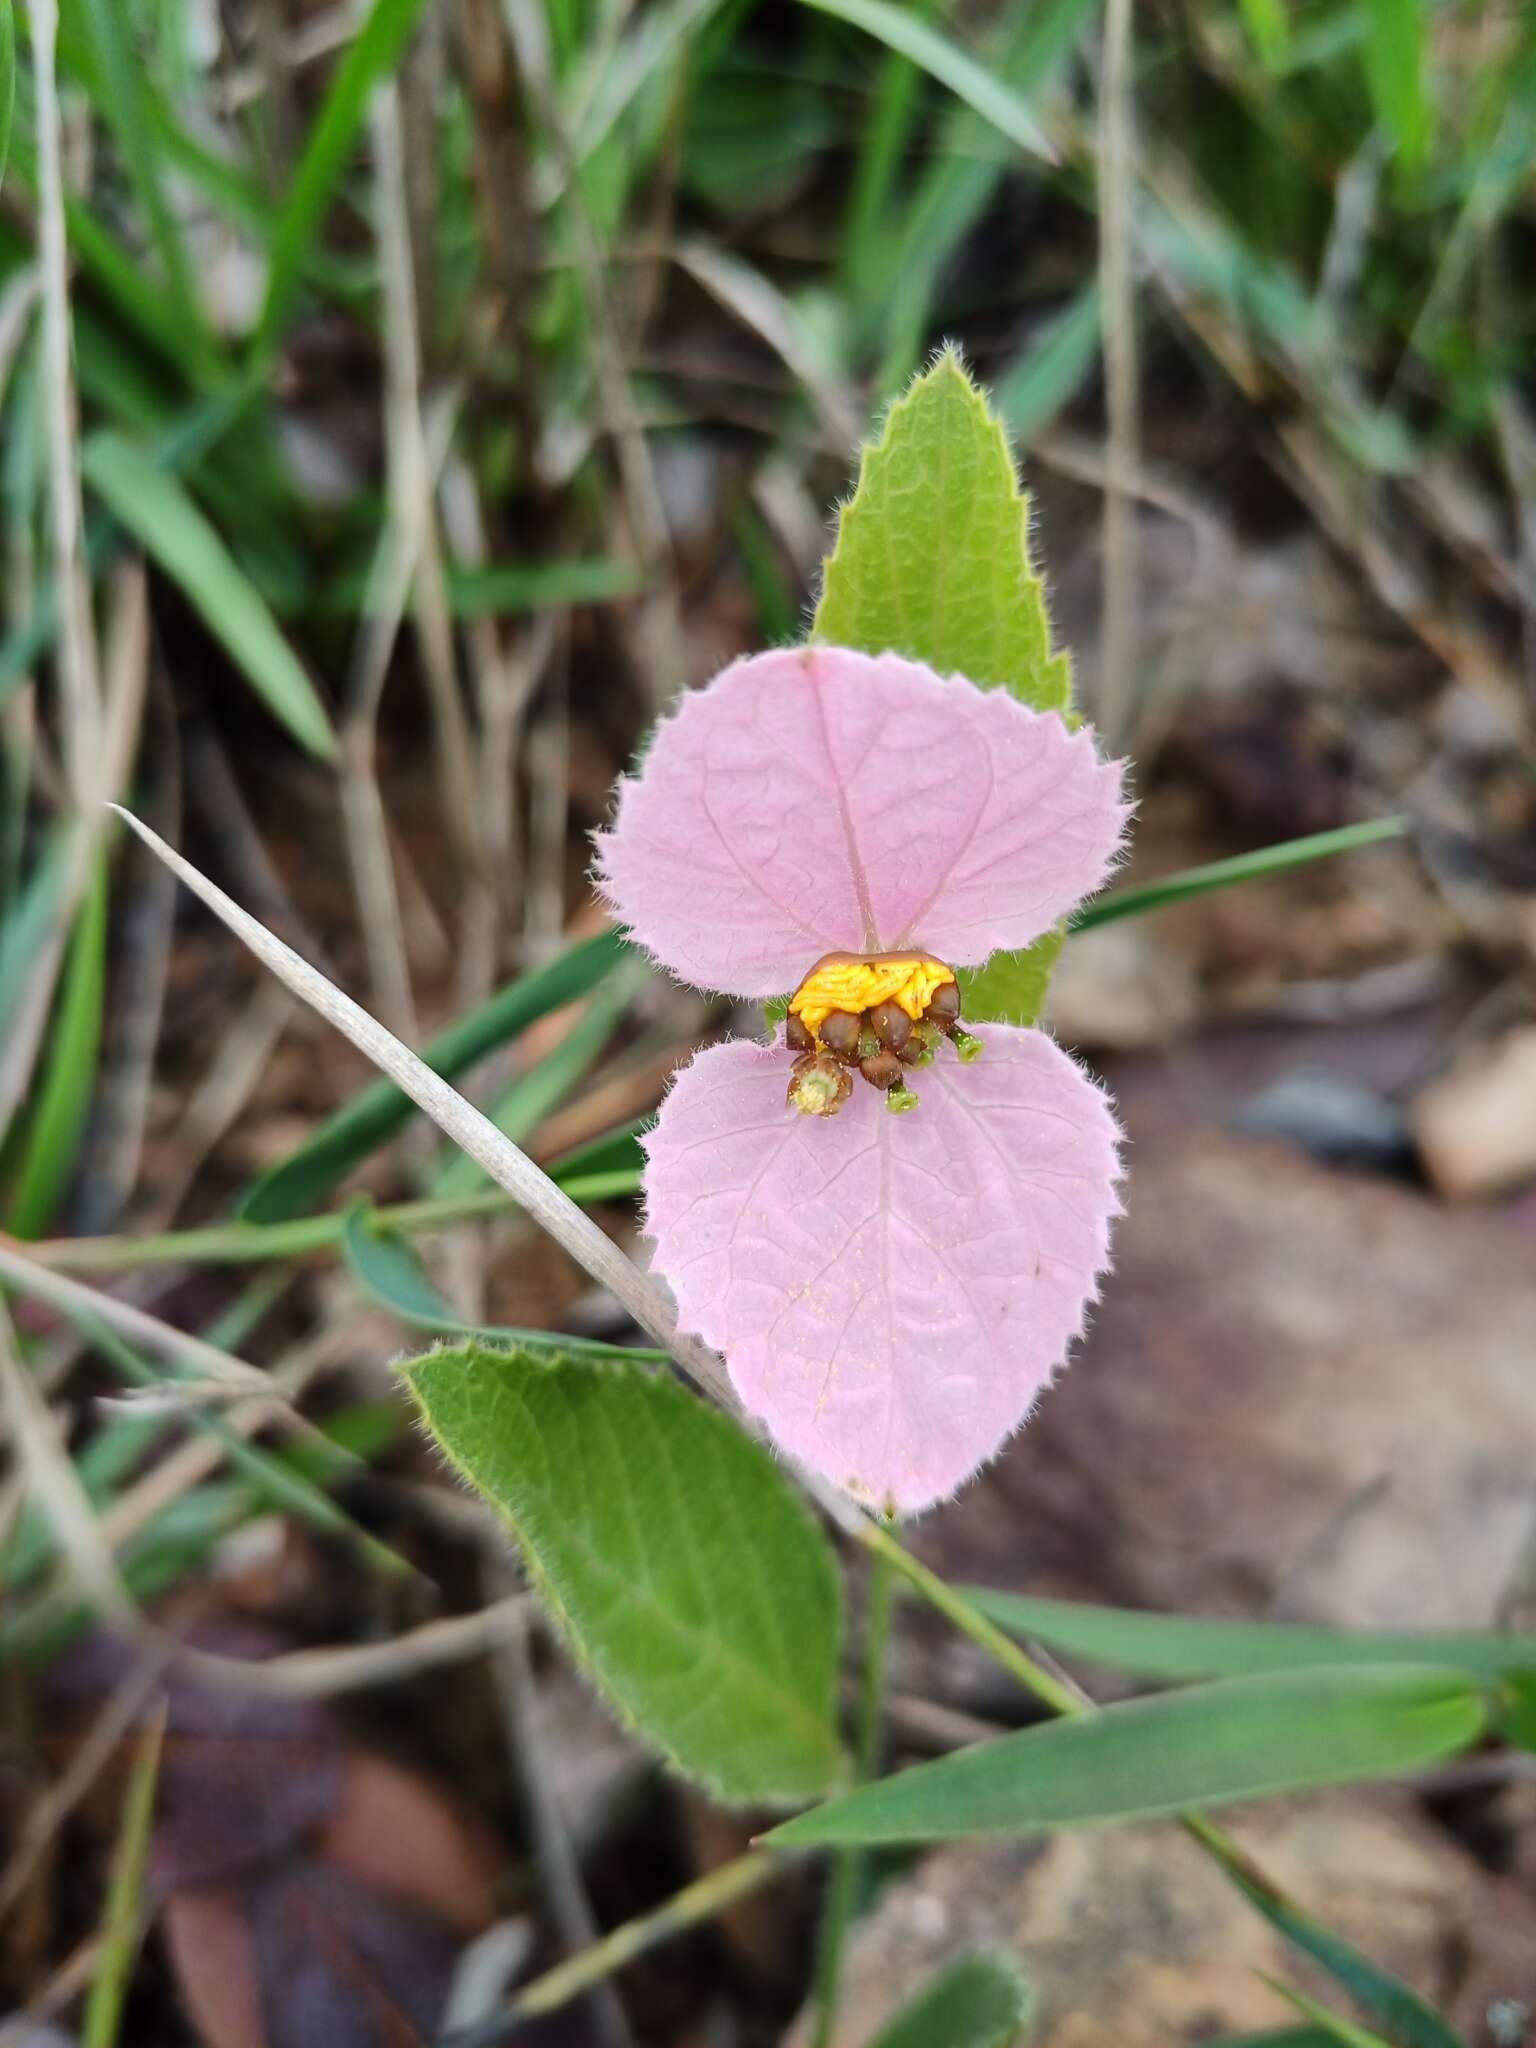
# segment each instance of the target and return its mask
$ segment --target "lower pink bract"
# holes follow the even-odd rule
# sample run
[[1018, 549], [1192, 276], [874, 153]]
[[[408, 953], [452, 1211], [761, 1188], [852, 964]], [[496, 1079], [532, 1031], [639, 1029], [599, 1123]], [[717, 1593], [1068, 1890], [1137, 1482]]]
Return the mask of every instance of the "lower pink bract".
[[877, 1510], [916, 1511], [951, 1493], [1021, 1425], [1077, 1335], [1106, 1263], [1119, 1169], [1117, 1126], [1104, 1093], [1042, 1032], [981, 1025], [985, 1054], [973, 1067], [943, 1061], [921, 1072], [919, 1109], [894, 1119], [874, 1089], [860, 1089], [830, 1121], [785, 1114], [786, 1051], [739, 1040], [706, 1050], [678, 1075], [647, 1144], [645, 1196], [657, 1267], [675, 1290], [682, 1325], [721, 1351], [743, 1402], [785, 1450]]

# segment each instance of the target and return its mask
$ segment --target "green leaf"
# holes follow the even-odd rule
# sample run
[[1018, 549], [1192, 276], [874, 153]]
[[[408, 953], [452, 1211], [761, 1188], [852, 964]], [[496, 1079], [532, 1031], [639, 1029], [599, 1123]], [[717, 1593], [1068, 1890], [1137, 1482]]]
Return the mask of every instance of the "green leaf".
[[92, 1101], [101, 1041], [104, 997], [108, 891], [105, 860], [98, 855], [89, 889], [71, 939], [68, 961], [51, 1025], [45, 1070], [10, 1194], [6, 1219], [8, 1229], [19, 1238], [33, 1238], [45, 1229], [70, 1181]]
[[422, 8], [423, 0], [377, 0], [333, 73], [325, 101], [310, 130], [305, 150], [286, 198], [271, 250], [267, 290], [253, 344], [257, 358], [270, 352], [360, 128], [374, 84], [396, 69]]
[[2, 182], [7, 161], [14, 114], [16, 75], [14, 18], [12, 0], [0, 0], [0, 180]]
[[1284, 0], [1240, 0], [1240, 7], [1249, 37], [1266, 71], [1275, 72], [1281, 67], [1290, 45], [1290, 27]]
[[[1068, 711], [1071, 694], [1070, 658], [1054, 651], [1043, 585], [1029, 558], [1029, 500], [1020, 485], [1006, 433], [953, 350], [946, 350], [891, 409], [878, 441], [864, 449], [856, 492], [841, 514], [812, 629], [813, 638], [874, 653], [893, 650], [947, 673], [961, 673], [981, 687], [1003, 687], [1034, 709]], [[1050, 933], [1023, 953], [997, 957], [967, 983], [966, 1014], [977, 1019], [1033, 1024], [1062, 940]]]
[[639, 1138], [653, 1127], [655, 1117], [644, 1117], [597, 1137], [563, 1154], [549, 1165], [550, 1176], [563, 1186], [572, 1180], [619, 1172], [639, 1173], [644, 1163], [644, 1153]]
[[365, 1291], [411, 1326], [457, 1336], [484, 1337], [546, 1357], [558, 1354], [581, 1358], [614, 1358], [665, 1363], [669, 1355], [661, 1350], [625, 1347], [545, 1331], [489, 1325], [470, 1325], [459, 1319], [431, 1281], [414, 1247], [398, 1232], [380, 1225], [366, 1198], [353, 1204], [343, 1220], [341, 1241], [348, 1267]]
[[[293, 1155], [255, 1180], [238, 1208], [243, 1220], [259, 1223], [280, 1223], [312, 1209], [345, 1175], [404, 1126], [415, 1112], [413, 1103], [389, 1082], [376, 1082], [361, 1090]], [[421, 1055], [437, 1074], [450, 1080], [517, 1035], [543, 1015], [587, 993], [616, 966], [627, 950], [623, 939], [612, 930], [578, 943], [542, 968], [511, 983], [432, 1040]]]
[[1181, 871], [1135, 887], [1118, 890], [1096, 898], [1075, 913], [1068, 923], [1071, 931], [1082, 931], [1125, 917], [1145, 914], [1190, 897], [1264, 878], [1298, 866], [1406, 835], [1411, 825], [1407, 816], [1394, 816], [1322, 832]]
[[1364, 1956], [1341, 1937], [1299, 1911], [1288, 1899], [1276, 1895], [1243, 1871], [1229, 1868], [1229, 1874], [1250, 1902], [1273, 1927], [1322, 1968], [1377, 2022], [1396, 2048], [1465, 2048], [1465, 2044], [1454, 2029], [1406, 1984]]
[[182, 485], [121, 436], [109, 430], [92, 436], [84, 448], [84, 475], [115, 516], [178, 585], [270, 709], [300, 743], [323, 760], [335, 757], [335, 736], [318, 695], [267, 606]]
[[1295, 2027], [1250, 2034], [1239, 2037], [1224, 2037], [1206, 2044], [1206, 2048], [1331, 2048], [1331, 2037], [1316, 2027]]
[[877, 2036], [870, 2048], [1006, 2048], [1019, 2039], [1030, 2018], [1033, 2001], [1028, 1982], [1015, 1959], [1003, 1952], [979, 1952], [960, 1957], [941, 1971]]
[[1343, 2044], [1343, 2048], [1392, 2048], [1381, 2037], [1330, 2011], [1319, 2002], [1288, 1986], [1264, 1972], [1260, 1972], [1261, 1977], [1278, 1995], [1289, 2003], [1305, 2018], [1311, 2021], [1326, 2041]]
[[1495, 1714], [1497, 1733], [1509, 1744], [1527, 1750], [1536, 1750], [1536, 1638], [1527, 1639], [1528, 1663], [1526, 1668], [1507, 1672], [1503, 1699], [1498, 1703]]
[[1294, 1670], [1336, 1664], [1409, 1664], [1453, 1668], [1479, 1678], [1496, 1678], [1536, 1666], [1536, 1639], [1494, 1632], [1337, 1630], [1285, 1622], [1249, 1622], [1156, 1613], [1024, 1596], [989, 1589], [967, 1588], [966, 1597], [987, 1616], [1012, 1634], [1137, 1675], [1184, 1680], [1241, 1676], [1264, 1671]]
[[818, 1796], [843, 1777], [843, 1758], [835, 1727], [841, 1592], [828, 1541], [768, 1452], [669, 1376], [615, 1364], [546, 1362], [468, 1344], [427, 1354], [402, 1368], [428, 1428], [454, 1467], [503, 1514], [549, 1609], [612, 1704], [679, 1768], [728, 1801], [781, 1804]]
[[1422, 160], [1431, 135], [1432, 114], [1425, 83], [1426, 36], [1422, 0], [1367, 0], [1365, 54], [1367, 78], [1376, 115], [1391, 135], [1404, 161], [1412, 166]]
[[990, 70], [915, 13], [888, 0], [804, 0], [807, 4], [857, 27], [920, 67], [968, 106], [999, 133], [1025, 152], [1055, 163], [1058, 154], [1022, 100]]
[[1064, 925], [1020, 952], [994, 954], [980, 969], [958, 970], [965, 1017], [972, 1020], [1004, 1022], [1026, 1028], [1038, 1022], [1053, 971], [1067, 935]]
[[1066, 711], [1072, 688], [1069, 656], [1052, 652], [1050, 623], [1041, 579], [1031, 564], [1028, 545], [1029, 501], [1022, 490], [1004, 429], [953, 350], [946, 350], [891, 409], [879, 439], [863, 450], [857, 489], [841, 513], [812, 628], [813, 639], [875, 653], [893, 650], [947, 673], [959, 672], [983, 688], [1003, 686], [1032, 708]]
[[856, 1790], [778, 1827], [767, 1840], [784, 1847], [836, 1843], [915, 1842], [1142, 1819], [1406, 1770], [1464, 1748], [1482, 1733], [1486, 1717], [1479, 1689], [1461, 1674], [1430, 1667], [1353, 1666], [1222, 1681], [1125, 1703], [990, 1741]]

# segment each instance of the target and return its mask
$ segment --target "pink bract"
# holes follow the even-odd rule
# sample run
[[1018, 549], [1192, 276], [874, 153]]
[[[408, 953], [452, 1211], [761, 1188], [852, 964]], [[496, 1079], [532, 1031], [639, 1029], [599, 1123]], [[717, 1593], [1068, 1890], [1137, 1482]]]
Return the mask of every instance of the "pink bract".
[[615, 912], [660, 962], [685, 981], [753, 998], [787, 993], [821, 954], [841, 948], [865, 953], [917, 945], [958, 967], [1027, 945], [1105, 881], [1128, 818], [1119, 764], [1099, 761], [1090, 731], [1071, 732], [1062, 719], [895, 655], [812, 647], [771, 651], [736, 662], [703, 690], [687, 693], [655, 737], [638, 774], [621, 782], [614, 826], [598, 840], [599, 875]]
[[782, 1447], [878, 1510], [915, 1511], [950, 1493], [1021, 1424], [1078, 1332], [1106, 1261], [1118, 1170], [1117, 1127], [1103, 1092], [1042, 1032], [982, 1025], [983, 1057], [972, 1067], [942, 1060], [919, 1074], [920, 1109], [896, 1119], [866, 1086], [827, 1121], [785, 1114], [786, 1052], [740, 1040], [706, 1050], [678, 1075], [647, 1145], [646, 1202], [658, 1267], [674, 1289], [682, 1324], [724, 1353], [736, 1389]]

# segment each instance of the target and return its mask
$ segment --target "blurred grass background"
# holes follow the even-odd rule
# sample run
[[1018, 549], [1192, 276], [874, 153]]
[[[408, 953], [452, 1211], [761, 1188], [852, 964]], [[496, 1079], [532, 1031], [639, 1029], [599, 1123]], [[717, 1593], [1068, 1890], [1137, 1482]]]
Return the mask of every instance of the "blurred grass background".
[[[35, 1431], [94, 1509], [99, 1547], [67, 1573], [15, 1470], [0, 1485], [11, 1645], [45, 1661], [79, 1632], [81, 1571], [98, 1598], [144, 1600], [180, 1586], [232, 1530], [274, 1510], [390, 1582], [419, 1574], [411, 1533], [358, 1506], [360, 1477], [397, 1442], [393, 1404], [345, 1385], [313, 1427], [282, 1405], [96, 1411], [104, 1387], [230, 1376], [249, 1347], [292, 1401], [339, 1357], [385, 1358], [407, 1331], [498, 1323], [620, 1336], [566, 1273], [547, 1270], [467, 1163], [443, 1158], [378, 1089], [332, 1117], [364, 1077], [196, 920], [176, 930], [174, 891], [102, 809], [122, 797], [483, 1100], [590, 1202], [620, 1202], [635, 1186], [633, 1131], [681, 1050], [719, 1013], [637, 976], [586, 897], [584, 844], [612, 776], [668, 697], [746, 647], [796, 637], [857, 441], [938, 342], [958, 340], [1018, 439], [1029, 476], [1068, 486], [1041, 529], [1070, 641], [1083, 617], [1083, 708], [1140, 761], [1143, 792], [1245, 628], [1243, 563], [1297, 531], [1317, 539], [1362, 607], [1327, 645], [1353, 677], [1361, 633], [1395, 649], [1370, 687], [1387, 709], [1363, 786], [1378, 810], [1415, 796], [1439, 835], [1425, 856], [1460, 933], [1507, 961], [1512, 926], [1482, 885], [1527, 880], [1532, 772], [1510, 743], [1494, 799], [1436, 778], [1437, 734], [1406, 758], [1399, 723], [1448, 687], [1461, 719], [1528, 741], [1536, 657], [1536, 13], [1469, 0], [813, 0], [61, 0], [0, 1], [0, 110], [10, 106], [0, 223], [0, 1277], [12, 1294]], [[1306, 774], [1252, 801], [1225, 850], [1343, 822]], [[1168, 528], [1190, 532], [1200, 572], [1170, 625]], [[345, 1179], [389, 1211], [326, 1205]]]

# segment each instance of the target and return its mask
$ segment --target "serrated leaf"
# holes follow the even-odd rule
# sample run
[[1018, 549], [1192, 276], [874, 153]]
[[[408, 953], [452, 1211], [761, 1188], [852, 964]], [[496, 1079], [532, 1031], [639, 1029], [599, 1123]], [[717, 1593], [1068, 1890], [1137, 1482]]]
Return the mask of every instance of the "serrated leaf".
[[[961, 673], [983, 688], [1003, 687], [1032, 708], [1068, 712], [1071, 699], [1071, 658], [1054, 650], [1043, 584], [1029, 557], [1029, 500], [1021, 486], [1005, 430], [953, 350], [946, 350], [891, 408], [878, 440], [864, 448], [854, 497], [842, 509], [812, 628], [813, 639], [878, 654], [889, 650], [926, 662], [941, 673]], [[971, 983], [966, 1014], [976, 1020], [1034, 1024], [1062, 941], [1053, 933], [1021, 953], [996, 957]]]
[[863, 1787], [782, 1825], [768, 1839], [778, 1846], [926, 1841], [1143, 1819], [1406, 1770], [1465, 1747], [1480, 1735], [1487, 1720], [1479, 1688], [1462, 1674], [1431, 1668], [1360, 1666], [1229, 1680], [1130, 1702], [993, 1740]]
[[983, 688], [1003, 687], [1034, 709], [1066, 711], [1071, 699], [1069, 656], [1053, 651], [1043, 585], [1029, 558], [1029, 500], [1022, 490], [1004, 429], [953, 350], [946, 350], [891, 408], [879, 438], [864, 449], [855, 495], [842, 510], [812, 628], [812, 639], [878, 654], [889, 650], [924, 661], [942, 673], [961, 673]]
[[1028, 1982], [1016, 1961], [1006, 1953], [979, 1952], [961, 1957], [939, 1972], [877, 2036], [869, 2048], [1007, 2048], [1019, 2039], [1030, 2018], [1033, 2001]]
[[792, 1804], [823, 1794], [844, 1775], [835, 1717], [841, 1616], [839, 1581], [827, 1539], [766, 1451], [670, 1377], [616, 1364], [545, 1362], [468, 1344], [427, 1354], [402, 1368], [427, 1427], [455, 1468], [503, 1514], [550, 1611], [612, 1704], [677, 1767], [729, 1802]]

